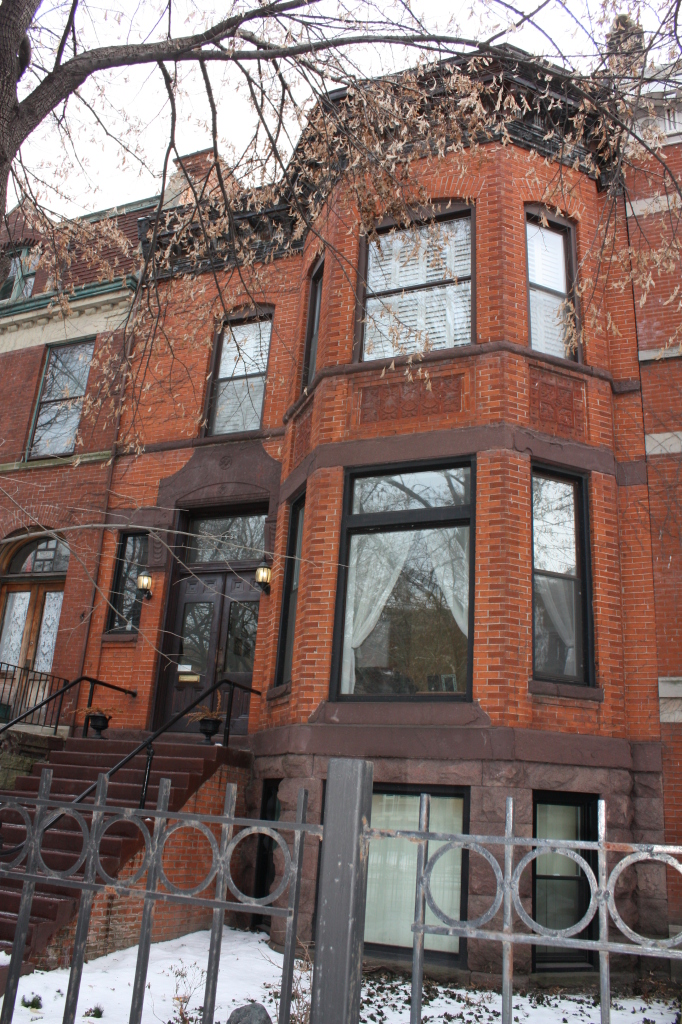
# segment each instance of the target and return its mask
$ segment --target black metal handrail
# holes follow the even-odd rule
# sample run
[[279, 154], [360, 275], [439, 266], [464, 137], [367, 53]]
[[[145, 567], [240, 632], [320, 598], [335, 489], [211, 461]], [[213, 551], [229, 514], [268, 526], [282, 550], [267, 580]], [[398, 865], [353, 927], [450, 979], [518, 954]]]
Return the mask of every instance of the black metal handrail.
[[[50, 700], [59, 696], [68, 680], [48, 672], [37, 671], [28, 665], [20, 666], [8, 663], [0, 662], [0, 723], [9, 723], [0, 727], [0, 735], [7, 728], [19, 721], [38, 713], [38, 723], [34, 721], [30, 724], [37, 724], [50, 729], [53, 725], [56, 734], [61, 712], [61, 696], [58, 703], [48, 707]], [[46, 693], [50, 696], [48, 700], [42, 699]], [[50, 693], [56, 689], [58, 693]]]
[[[202, 701], [211, 695], [222, 686], [228, 685], [230, 689], [224, 733], [224, 746], [228, 748], [230, 717], [233, 700], [234, 687], [261, 697], [261, 692], [232, 680], [227, 676], [222, 676], [217, 682], [203, 691], [198, 697], [142, 742], [104, 774], [108, 780], [135, 757], [147, 748], [147, 760], [139, 806], [140, 810], [145, 807], [152, 762], [154, 753], [152, 745], [157, 738], [168, 730], [190, 712]], [[91, 783], [71, 804], [78, 804], [95, 791], [97, 783]], [[0, 850], [0, 857], [14, 856], [24, 847], [25, 841], [8, 850]], [[44, 831], [58, 823], [64, 816], [63, 811], [45, 824]], [[78, 681], [85, 679], [92, 681], [89, 677], [81, 677]]]
[[[70, 682], [39, 702], [33, 705], [0, 728], [0, 735], [17, 724], [58, 699], [59, 701], [54, 729], [56, 735], [62, 708], [63, 697], [66, 692], [85, 681], [90, 683], [90, 691], [86, 707], [91, 709], [95, 687], [99, 686], [135, 697], [137, 696], [137, 691], [111, 684], [87, 675], [83, 675]], [[17, 666], [8, 666], [0, 665], [0, 674], [3, 668], [15, 669], [20, 672], [33, 672], [29, 669], [21, 669]], [[87, 735], [88, 716], [86, 713], [83, 735]], [[45, 675], [38, 672], [39, 676]], [[53, 676], [54, 679], [60, 679]]]

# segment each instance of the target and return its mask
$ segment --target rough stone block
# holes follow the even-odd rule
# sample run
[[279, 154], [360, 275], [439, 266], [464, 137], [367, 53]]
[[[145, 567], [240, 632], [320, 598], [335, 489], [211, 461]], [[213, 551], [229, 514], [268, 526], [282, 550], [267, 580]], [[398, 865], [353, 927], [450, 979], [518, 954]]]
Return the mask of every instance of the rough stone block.
[[259, 1003], [251, 1003], [245, 1006], [237, 1008], [233, 1011], [228, 1019], [227, 1024], [272, 1024], [272, 1021], [267, 1011], [263, 1005]]
[[639, 830], [662, 830], [664, 827], [664, 809], [662, 797], [641, 797], [632, 799], [634, 815], [633, 826]]

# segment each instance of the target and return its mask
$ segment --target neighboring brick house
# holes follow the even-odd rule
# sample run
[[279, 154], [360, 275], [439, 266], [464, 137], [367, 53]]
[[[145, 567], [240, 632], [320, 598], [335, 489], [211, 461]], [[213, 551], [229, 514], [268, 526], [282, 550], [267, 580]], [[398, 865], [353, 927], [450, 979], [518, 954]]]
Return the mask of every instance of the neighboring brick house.
[[[253, 753], [252, 813], [291, 816], [301, 784], [309, 788], [311, 817], [321, 818], [328, 757], [366, 757], [374, 762], [373, 824], [417, 825], [418, 792], [433, 793], [433, 824], [440, 830], [501, 833], [507, 795], [515, 797], [517, 834], [592, 839], [597, 798], [606, 799], [609, 837], [640, 842], [680, 841], [682, 770], [680, 603], [680, 357], [666, 342], [680, 322], [671, 276], [641, 308], [625, 267], [612, 262], [598, 320], [584, 319], [582, 345], [568, 359], [555, 311], [598, 271], [593, 243], [608, 199], [593, 175], [565, 165], [566, 201], [559, 213], [544, 204], [557, 168], [532, 152], [541, 132], [479, 147], [474, 161], [455, 153], [411, 167], [438, 212], [435, 226], [398, 230], [386, 223], [377, 243], [349, 230], [353, 204], [341, 186], [324, 212], [324, 251], [312, 231], [294, 251], [245, 270], [238, 285], [226, 269], [217, 273], [229, 305], [223, 317], [213, 273], [164, 284], [164, 331], [187, 374], [171, 402], [163, 391], [135, 409], [139, 455], [115, 452], [113, 428], [93, 426], [77, 455], [35, 449], [56, 340], [88, 358], [102, 332], [115, 329], [109, 302], [126, 303], [126, 286], [88, 286], [71, 303], [85, 318], [49, 318], [40, 294], [0, 307], [0, 430], [8, 456], [0, 469], [2, 538], [38, 524], [59, 533], [72, 549], [65, 582], [52, 670], [73, 678], [79, 671], [138, 690], [136, 701], [116, 698], [111, 730], [145, 730], [161, 724], [224, 671], [262, 692], [262, 699], [235, 698], [234, 742]], [[400, 960], [410, 945], [414, 852], [387, 843], [371, 853], [366, 954]], [[650, 935], [682, 926], [682, 892], [654, 868], [634, 873], [620, 899], [623, 916]], [[557, 926], [580, 919], [586, 896], [583, 880], [558, 856], [539, 866], [524, 893], [539, 919]], [[474, 916], [489, 904], [494, 877], [475, 860], [453, 863], [433, 885], [448, 913]], [[437, 938], [426, 946], [431, 962], [497, 973], [497, 947]], [[518, 971], [590, 969], [590, 961], [539, 948], [515, 954]], [[315, 905], [316, 854], [306, 863], [300, 933], [311, 938]], [[622, 199], [616, 205], [616, 243], [623, 247], [638, 221]], [[14, 592], [13, 546], [2, 556], [4, 621]], [[261, 849], [254, 883], [264, 892], [278, 868]], [[273, 565], [269, 592], [256, 588], [255, 570], [264, 558]], [[144, 601], [134, 585], [141, 568], [152, 575], [152, 600]], [[71, 528], [100, 516], [111, 529], [79, 533]], [[427, 333], [431, 350], [416, 359], [404, 353]], [[143, 239], [147, 228], [141, 203], [116, 215], [140, 219]], [[679, 165], [679, 138], [671, 134], [666, 154]], [[645, 205], [651, 182], [638, 184]], [[131, 430], [125, 411], [118, 430]]]

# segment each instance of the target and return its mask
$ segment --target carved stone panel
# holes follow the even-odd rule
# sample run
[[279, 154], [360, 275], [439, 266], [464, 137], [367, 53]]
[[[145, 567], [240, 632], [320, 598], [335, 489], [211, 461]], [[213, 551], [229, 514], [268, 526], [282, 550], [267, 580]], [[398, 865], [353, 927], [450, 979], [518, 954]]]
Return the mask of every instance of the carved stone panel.
[[456, 374], [431, 378], [431, 387], [428, 389], [424, 380], [404, 381], [398, 383], [382, 382], [363, 386], [359, 390], [358, 415], [359, 425], [364, 426], [374, 423], [407, 420], [419, 417], [439, 417], [462, 412], [463, 374]]
[[583, 381], [560, 374], [531, 367], [530, 374], [530, 423], [532, 427], [544, 433], [583, 441], [587, 435], [585, 386]]

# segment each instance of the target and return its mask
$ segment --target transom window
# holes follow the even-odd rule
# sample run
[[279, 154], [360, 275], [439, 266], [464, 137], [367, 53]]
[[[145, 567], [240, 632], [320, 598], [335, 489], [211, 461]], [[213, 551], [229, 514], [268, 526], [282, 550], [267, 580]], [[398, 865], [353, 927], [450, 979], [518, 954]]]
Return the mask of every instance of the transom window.
[[261, 561], [265, 553], [265, 526], [266, 514], [257, 514], [209, 517], [192, 517], [189, 526], [188, 559], [189, 563], [242, 562]]
[[533, 611], [534, 633], [534, 674], [536, 678], [577, 683], [589, 682], [585, 656], [587, 616], [586, 573], [583, 510], [581, 481], [558, 478], [535, 470], [532, 476], [533, 531]]
[[440, 349], [471, 343], [471, 215], [467, 213], [455, 218], [405, 230], [397, 229], [381, 235], [369, 243], [363, 359], [378, 359], [421, 350]]
[[572, 311], [569, 266], [569, 233], [567, 229], [550, 223], [545, 226], [533, 215], [529, 215], [526, 221], [531, 347], [546, 354], [564, 358], [577, 358]]
[[261, 424], [272, 324], [271, 319], [261, 319], [246, 322], [226, 324], [221, 341], [221, 348], [217, 374], [214, 386], [210, 430], [211, 434], [226, 434], [260, 429]]
[[94, 347], [93, 341], [80, 344], [63, 345], [49, 350], [30, 450], [30, 457], [36, 457], [71, 454], [75, 448]]
[[70, 552], [68, 546], [62, 541], [55, 538], [49, 538], [41, 541], [36, 539], [22, 546], [11, 559], [7, 571], [8, 575], [28, 575], [65, 574], [68, 568]]
[[340, 652], [339, 696], [376, 699], [465, 696], [469, 690], [471, 655], [469, 616], [472, 593], [470, 565], [471, 472], [470, 466], [354, 477], [350, 483], [349, 508], [344, 520], [341, 585], [344, 599]]

